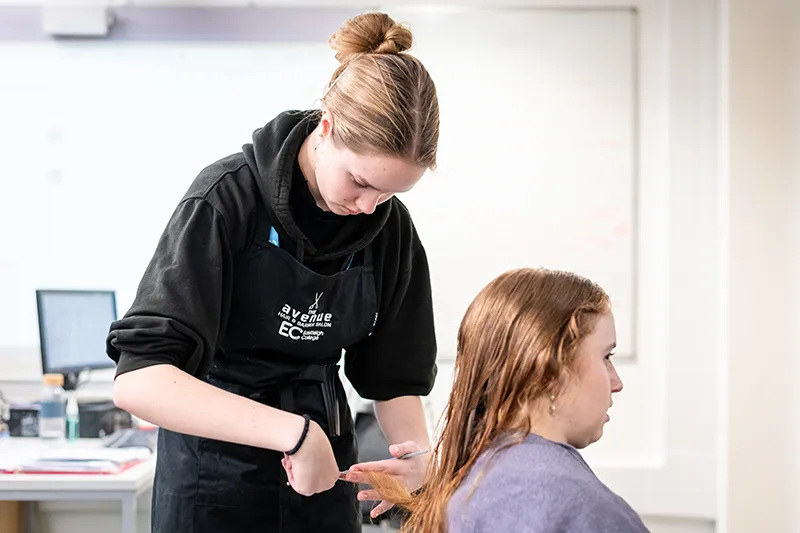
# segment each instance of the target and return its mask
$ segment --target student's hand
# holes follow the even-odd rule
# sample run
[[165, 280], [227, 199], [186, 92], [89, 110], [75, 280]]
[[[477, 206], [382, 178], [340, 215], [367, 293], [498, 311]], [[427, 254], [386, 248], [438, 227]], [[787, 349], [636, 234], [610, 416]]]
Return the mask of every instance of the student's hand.
[[304, 496], [310, 496], [317, 493], [326, 491], [333, 487], [339, 477], [339, 469], [328, 438], [318, 424], [312, 420], [309, 424], [308, 433], [299, 450], [292, 456], [284, 456], [282, 463], [287, 473], [289, 483], [295, 491]]
[[[352, 466], [345, 478], [349, 482], [369, 484], [366, 472], [382, 472], [398, 478], [410, 493], [421, 487], [427, 471], [429, 455], [421, 455], [407, 459], [397, 460], [392, 459], [360, 463]], [[370, 517], [375, 518], [393, 507], [395, 503], [382, 499], [376, 490], [366, 490], [358, 492], [358, 499], [362, 501], [381, 501], [371, 512]], [[389, 453], [397, 458], [410, 453], [422, 450], [416, 443], [408, 441], [401, 444], [389, 446]]]

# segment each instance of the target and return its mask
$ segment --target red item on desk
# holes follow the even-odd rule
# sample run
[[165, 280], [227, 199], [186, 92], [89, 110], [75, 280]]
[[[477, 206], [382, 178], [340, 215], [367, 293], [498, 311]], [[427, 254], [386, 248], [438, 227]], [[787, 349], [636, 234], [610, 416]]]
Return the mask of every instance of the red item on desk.
[[84, 448], [68, 446], [64, 447], [48, 448], [41, 451], [36, 451], [16, 460], [10, 458], [2, 466], [3, 471], [14, 474], [77, 474], [111, 475], [120, 473], [152, 457], [150, 450], [146, 448], [112, 448], [96, 447]]

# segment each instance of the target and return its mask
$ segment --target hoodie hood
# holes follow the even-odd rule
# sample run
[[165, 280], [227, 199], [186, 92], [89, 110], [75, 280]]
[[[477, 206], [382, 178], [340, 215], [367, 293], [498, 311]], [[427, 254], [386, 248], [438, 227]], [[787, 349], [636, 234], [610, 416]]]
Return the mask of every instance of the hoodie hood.
[[293, 178], [294, 164], [303, 141], [316, 127], [321, 117], [321, 110], [305, 111], [285, 111], [253, 133], [252, 144], [244, 145], [243, 150], [246, 161], [257, 181], [262, 198], [272, 214], [270, 218], [276, 221], [297, 246], [297, 257], [302, 262], [304, 258], [314, 262], [343, 257], [361, 250], [369, 244], [382, 229], [391, 211], [393, 200], [379, 205], [373, 214], [348, 216], [341, 232], [332, 242], [318, 248], [310, 241], [294, 221], [289, 201]]

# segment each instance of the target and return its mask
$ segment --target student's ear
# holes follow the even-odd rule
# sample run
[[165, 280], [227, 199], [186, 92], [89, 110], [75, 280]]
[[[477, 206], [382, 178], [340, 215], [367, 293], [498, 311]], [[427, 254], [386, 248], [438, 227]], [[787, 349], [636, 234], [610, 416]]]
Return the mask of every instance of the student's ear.
[[327, 110], [323, 110], [322, 116], [320, 122], [321, 133], [321, 137], [326, 138], [332, 133], [333, 127], [333, 117], [331, 113]]

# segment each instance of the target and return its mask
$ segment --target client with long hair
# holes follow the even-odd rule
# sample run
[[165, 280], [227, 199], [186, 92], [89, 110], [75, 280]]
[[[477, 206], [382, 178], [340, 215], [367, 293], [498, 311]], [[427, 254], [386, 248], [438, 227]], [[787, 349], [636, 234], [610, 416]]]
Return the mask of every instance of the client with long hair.
[[475, 533], [492, 532], [569, 533], [598, 532], [639, 533], [648, 531], [636, 512], [599, 480], [578, 451], [601, 438], [613, 397], [623, 386], [611, 360], [616, 343], [615, 324], [608, 295], [597, 284], [576, 274], [542, 269], [521, 269], [506, 272], [487, 285], [471, 303], [459, 327], [454, 380], [440, 435], [430, 457], [427, 477], [422, 489], [412, 495], [395, 477], [370, 468], [369, 462], [352, 467], [347, 480], [369, 483], [373, 488], [360, 493], [361, 499], [390, 501], [409, 511], [402, 531], [417, 533]]

